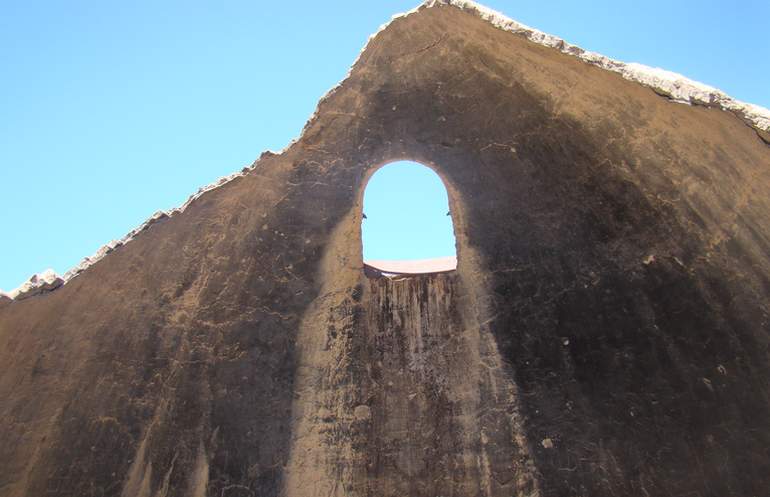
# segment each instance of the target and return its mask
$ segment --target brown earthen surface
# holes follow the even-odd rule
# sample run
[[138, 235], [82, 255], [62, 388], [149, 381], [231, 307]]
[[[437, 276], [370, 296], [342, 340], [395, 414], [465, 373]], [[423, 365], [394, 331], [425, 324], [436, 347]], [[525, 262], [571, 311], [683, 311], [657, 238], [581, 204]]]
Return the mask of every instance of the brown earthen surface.
[[[183, 212], [154, 225], [58, 290], [0, 306], [0, 496], [15, 496], [511, 496], [761, 496], [770, 488], [770, 149], [753, 130], [727, 111], [674, 104], [637, 84], [499, 29], [453, 7], [442, 5], [396, 20], [372, 41], [344, 84], [321, 103], [301, 139], [280, 155], [264, 154], [252, 172], [198, 198]], [[397, 159], [413, 159], [434, 168], [447, 184], [458, 246], [457, 272], [392, 279], [367, 277], [362, 270], [360, 230], [363, 187], [375, 168]]]

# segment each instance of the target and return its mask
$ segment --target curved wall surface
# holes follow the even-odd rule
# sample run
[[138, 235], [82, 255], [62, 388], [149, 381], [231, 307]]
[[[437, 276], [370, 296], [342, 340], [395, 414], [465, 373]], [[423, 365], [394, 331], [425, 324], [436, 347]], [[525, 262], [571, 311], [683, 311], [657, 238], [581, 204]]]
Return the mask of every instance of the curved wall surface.
[[[156, 223], [54, 292], [0, 305], [0, 495], [219, 496], [401, 495], [510, 496], [764, 495], [770, 486], [770, 147], [734, 114], [715, 108], [676, 104], [637, 83], [506, 31], [454, 6], [434, 5], [395, 20], [369, 43], [347, 79], [321, 103], [300, 139], [280, 154], [264, 154], [247, 174], [200, 196], [180, 213]], [[378, 165], [406, 158], [432, 166], [447, 184], [458, 246], [457, 272], [396, 278], [370, 277], [363, 272], [360, 234], [363, 187]]]

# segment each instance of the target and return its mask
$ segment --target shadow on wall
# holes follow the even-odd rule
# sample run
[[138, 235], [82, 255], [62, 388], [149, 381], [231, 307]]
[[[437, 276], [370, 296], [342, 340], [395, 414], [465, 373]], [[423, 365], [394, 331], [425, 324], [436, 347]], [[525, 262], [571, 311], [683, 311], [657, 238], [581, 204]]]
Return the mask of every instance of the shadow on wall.
[[409, 161], [399, 161], [385, 165], [373, 174], [365, 189], [362, 225], [362, 235], [364, 263], [368, 270], [388, 274], [417, 274], [443, 272], [454, 270], [457, 264], [454, 230], [446, 189], [440, 177], [430, 168], [418, 163]]

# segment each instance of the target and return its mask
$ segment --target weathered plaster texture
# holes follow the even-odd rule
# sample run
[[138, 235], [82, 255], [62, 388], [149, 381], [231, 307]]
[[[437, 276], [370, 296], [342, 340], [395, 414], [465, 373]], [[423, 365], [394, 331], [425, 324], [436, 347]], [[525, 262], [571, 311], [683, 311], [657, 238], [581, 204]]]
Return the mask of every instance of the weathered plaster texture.
[[[770, 195], [770, 148], [737, 115], [715, 108], [678, 105], [623, 77], [501, 29], [455, 6], [437, 5], [395, 20], [371, 41], [341, 87], [324, 99], [300, 139], [280, 154], [264, 154], [249, 172], [191, 201], [184, 211], [153, 224], [56, 291], [0, 305], [0, 495], [215, 496], [326, 495], [763, 496], [770, 487]], [[457, 272], [393, 280], [367, 278], [362, 269], [360, 231], [362, 190], [376, 167], [405, 157], [435, 168], [447, 185], [458, 245]]]

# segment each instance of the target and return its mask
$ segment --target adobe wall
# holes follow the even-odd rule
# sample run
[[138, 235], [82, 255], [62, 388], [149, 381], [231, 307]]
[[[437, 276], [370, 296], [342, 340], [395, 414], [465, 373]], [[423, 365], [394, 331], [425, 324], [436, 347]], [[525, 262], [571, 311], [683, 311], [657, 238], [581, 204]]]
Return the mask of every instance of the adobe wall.
[[[184, 212], [154, 225], [57, 291], [0, 307], [0, 495], [227, 495], [434, 495], [664, 495], [739, 496], [763, 494], [770, 485], [770, 421], [768, 339], [770, 328], [770, 150], [753, 129], [722, 110], [674, 104], [636, 83], [513, 35], [453, 7], [433, 7], [397, 20], [372, 41], [343, 85], [322, 102], [300, 139], [280, 155], [265, 154], [250, 173], [198, 198]], [[362, 272], [360, 229], [362, 191], [375, 167], [397, 159], [413, 159], [435, 168], [448, 187], [458, 244], [458, 270], [454, 275], [398, 282], [370, 280]], [[410, 302], [420, 302], [435, 319], [426, 323]], [[417, 331], [431, 344], [417, 348]], [[393, 315], [393, 301], [405, 310]]]

